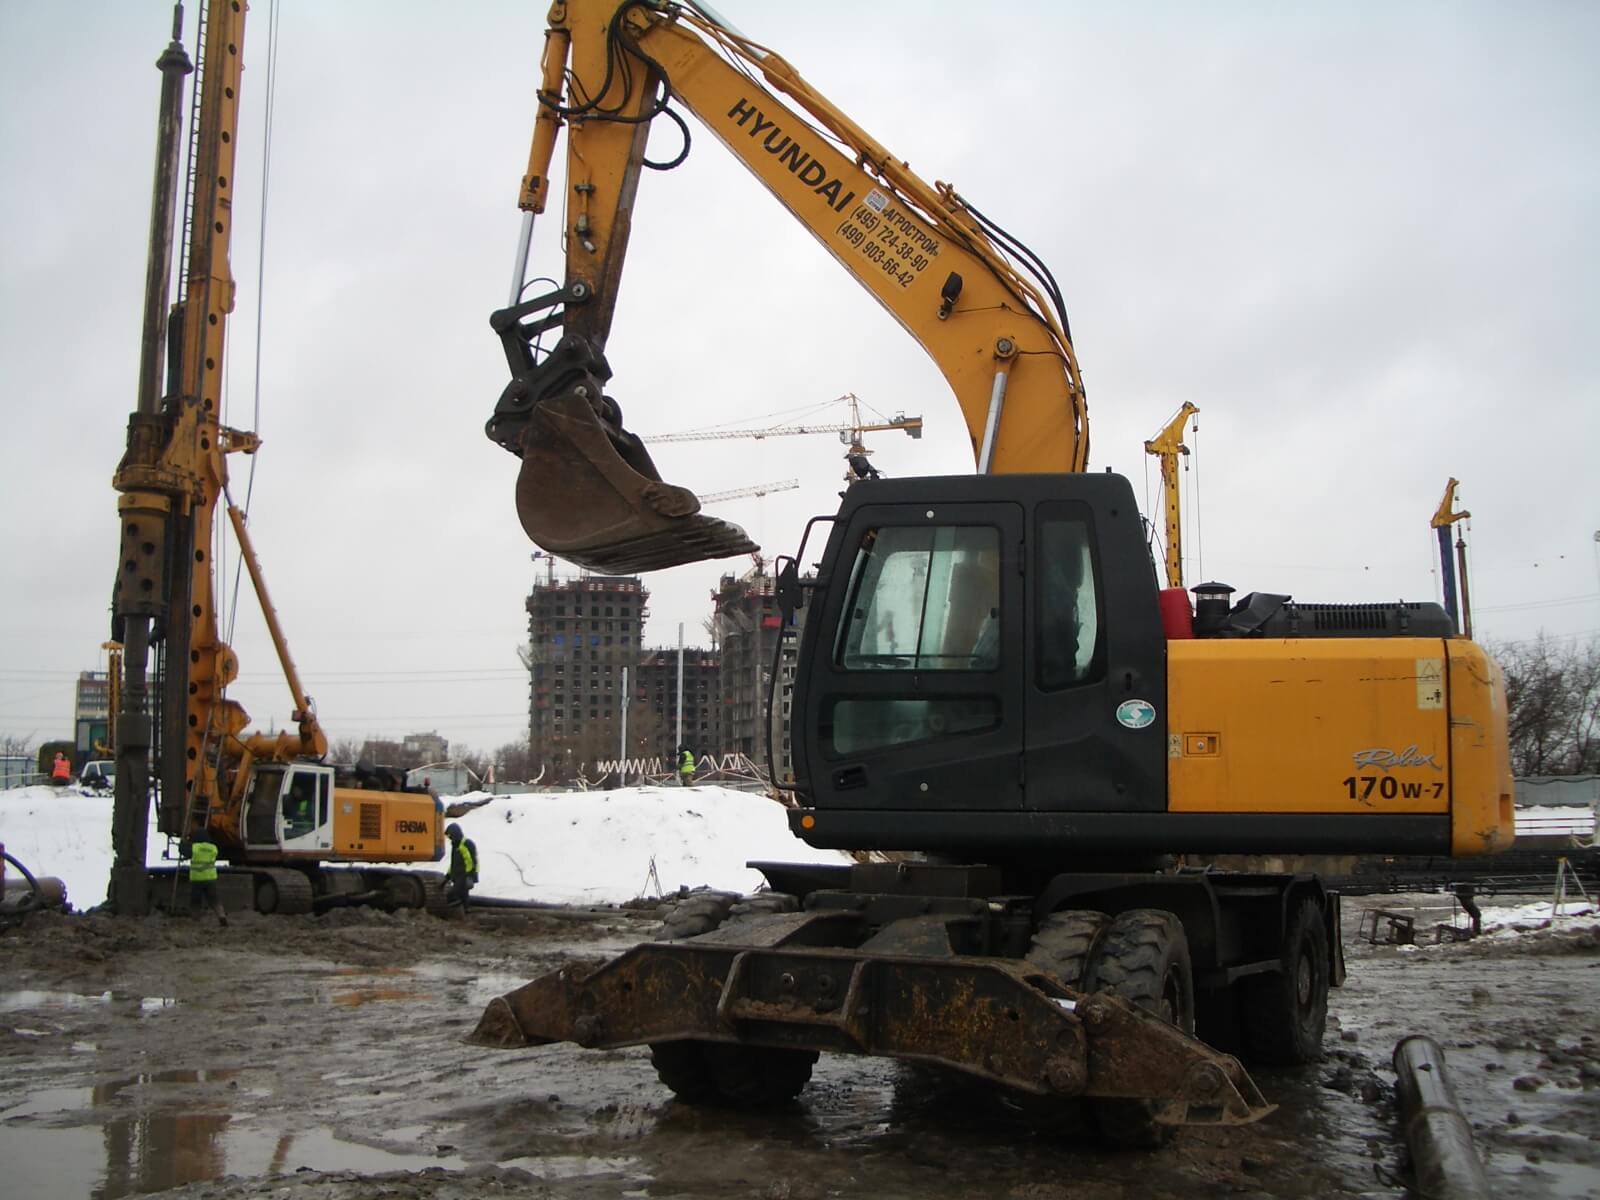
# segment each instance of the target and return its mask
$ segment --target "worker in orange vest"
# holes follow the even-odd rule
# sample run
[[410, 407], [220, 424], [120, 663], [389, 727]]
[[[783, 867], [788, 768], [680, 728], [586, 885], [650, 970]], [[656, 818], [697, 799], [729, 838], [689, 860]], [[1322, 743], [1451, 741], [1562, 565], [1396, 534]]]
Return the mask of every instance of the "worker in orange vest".
[[60, 752], [56, 752], [51, 770], [51, 782], [53, 786], [61, 787], [69, 783], [72, 775], [71, 762]]

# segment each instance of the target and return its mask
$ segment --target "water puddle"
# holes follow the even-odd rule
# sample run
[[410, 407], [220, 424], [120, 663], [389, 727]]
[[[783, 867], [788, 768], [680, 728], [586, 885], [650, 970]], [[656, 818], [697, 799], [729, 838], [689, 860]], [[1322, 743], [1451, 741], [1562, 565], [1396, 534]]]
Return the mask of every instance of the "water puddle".
[[599, 1156], [554, 1154], [537, 1157], [526, 1157], [507, 1160], [497, 1164], [503, 1167], [523, 1169], [542, 1179], [551, 1180], [584, 1178], [591, 1179], [597, 1176], [614, 1176], [623, 1181], [641, 1184], [649, 1183], [652, 1177], [643, 1170], [639, 1159], [632, 1156]]
[[356, 1007], [371, 1003], [390, 1001], [421, 1001], [433, 999], [432, 995], [404, 988], [390, 987], [348, 987], [334, 990], [330, 995], [331, 1002], [335, 1005], [343, 1007]]
[[456, 969], [442, 964], [425, 964], [417, 969], [416, 973], [425, 978], [438, 980], [449, 988], [451, 1002], [469, 1006], [476, 1018], [476, 1011], [493, 999], [519, 988], [544, 971], [539, 967], [523, 973], [500, 972], [479, 974], [475, 976], [462, 974]]
[[251, 1176], [293, 1172], [302, 1168], [320, 1171], [351, 1170], [368, 1173], [443, 1167], [460, 1170], [465, 1164], [461, 1157], [424, 1150], [405, 1152], [343, 1139], [327, 1126], [297, 1131], [267, 1127], [247, 1114], [226, 1111], [230, 1093], [215, 1086], [232, 1084], [242, 1072], [177, 1070], [135, 1076], [91, 1086], [40, 1089], [0, 1111], [0, 1162], [5, 1164], [6, 1194], [106, 1200], [217, 1179], [229, 1174]]
[[0, 1012], [64, 1011], [105, 1006], [125, 1006], [143, 1013], [156, 1012], [176, 1006], [177, 1000], [172, 997], [149, 997], [111, 991], [92, 993], [24, 989], [0, 992]]

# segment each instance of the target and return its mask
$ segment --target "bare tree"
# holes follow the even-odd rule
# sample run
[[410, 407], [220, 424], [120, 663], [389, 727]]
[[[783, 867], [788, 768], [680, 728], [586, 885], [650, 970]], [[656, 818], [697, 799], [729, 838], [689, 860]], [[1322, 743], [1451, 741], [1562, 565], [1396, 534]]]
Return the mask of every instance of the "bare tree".
[[466, 767], [473, 777], [480, 781], [485, 779], [492, 756], [458, 743], [453, 749], [452, 759]]
[[1568, 642], [1542, 635], [1530, 641], [1498, 644], [1489, 647], [1506, 674], [1512, 768], [1516, 775], [1550, 775], [1600, 772], [1600, 641]]
[[362, 740], [351, 738], [341, 738], [330, 745], [327, 757], [331, 762], [353, 764], [361, 757]]
[[524, 781], [532, 779], [538, 772], [533, 763], [530, 746], [527, 738], [523, 740], [504, 744], [494, 752], [493, 758], [498, 779]]
[[9, 756], [32, 756], [37, 740], [36, 735], [0, 734], [0, 755]]

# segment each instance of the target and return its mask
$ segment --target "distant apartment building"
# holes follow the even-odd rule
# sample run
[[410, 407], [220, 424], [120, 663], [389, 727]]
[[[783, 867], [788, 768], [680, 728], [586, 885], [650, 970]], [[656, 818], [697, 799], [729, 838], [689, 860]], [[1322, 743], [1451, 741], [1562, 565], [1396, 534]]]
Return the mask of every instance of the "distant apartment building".
[[444, 762], [448, 759], [449, 741], [435, 732], [431, 731], [427, 733], [407, 734], [402, 741], [402, 761], [408, 765]]
[[[714, 622], [721, 655], [720, 682], [724, 750], [743, 753], [764, 768], [767, 745], [765, 723], [772, 670], [782, 624], [775, 593], [775, 580], [760, 565], [740, 576], [724, 575], [714, 596]], [[776, 770], [780, 777], [792, 777], [790, 710], [798, 638], [792, 635], [785, 640], [772, 711], [772, 742]]]
[[[642, 633], [649, 593], [637, 576], [581, 575], [575, 578], [556, 578], [553, 573], [531, 590], [525, 605], [529, 620], [530, 716], [529, 739], [533, 770], [544, 768], [546, 780], [571, 779], [584, 764], [616, 757], [620, 748], [623, 671], [636, 669], [642, 653]], [[630, 755], [649, 734], [631, 713]]]
[[[638, 716], [648, 744], [643, 754], [668, 761], [677, 753], [679, 652], [676, 648], [646, 650], [638, 665], [635, 705], [630, 714], [630, 722]], [[720, 673], [720, 654], [715, 650], [686, 647], [683, 652], [683, 705], [682, 742], [698, 755], [719, 753], [722, 747]]]
[[404, 751], [402, 742], [388, 739], [367, 739], [362, 744], [359, 753], [359, 760], [382, 766], [403, 766]]
[[110, 755], [111, 678], [108, 672], [80, 671], [76, 684], [74, 729], [74, 745], [79, 760]]

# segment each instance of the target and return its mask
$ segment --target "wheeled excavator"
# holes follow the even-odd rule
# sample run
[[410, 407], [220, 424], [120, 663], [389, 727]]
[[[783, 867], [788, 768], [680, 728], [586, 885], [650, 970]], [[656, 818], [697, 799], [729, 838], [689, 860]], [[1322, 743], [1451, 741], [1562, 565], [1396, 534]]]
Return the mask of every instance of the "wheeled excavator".
[[[440, 861], [445, 851], [440, 803], [425, 789], [407, 788], [402, 772], [363, 763], [341, 768], [325, 761], [329, 744], [288, 650], [243, 518], [229, 494], [227, 455], [255, 453], [258, 436], [222, 424], [222, 362], [235, 287], [229, 261], [245, 9], [243, 0], [208, 0], [200, 13], [198, 78], [186, 203], [187, 231], [181, 297], [168, 315], [168, 299], [181, 127], [181, 83], [194, 68], [181, 42], [181, 5], [176, 9], [171, 42], [157, 62], [163, 76], [137, 408], [129, 418], [126, 450], [114, 476], [122, 533], [112, 607], [113, 638], [123, 645], [113, 811], [114, 859], [108, 904], [125, 915], [188, 906], [186, 875], [177, 867], [146, 868], [149, 805], [155, 796], [158, 830], [181, 852], [203, 830], [218, 847], [224, 864], [218, 887], [227, 908], [294, 914], [352, 902], [439, 909], [444, 905], [443, 875], [396, 865]], [[248, 715], [225, 691], [238, 675], [238, 656], [219, 634], [213, 543], [219, 511], [226, 512], [294, 702], [295, 729], [274, 734], [247, 732]]]
[[[1062, 1106], [1086, 1105], [1103, 1137], [1116, 1144], [1150, 1145], [1176, 1125], [1253, 1121], [1271, 1110], [1235, 1055], [1252, 1062], [1302, 1064], [1319, 1056], [1330, 988], [1344, 979], [1338, 899], [1313, 873], [1239, 874], [1174, 866], [1176, 855], [1414, 852], [1478, 855], [1505, 848], [1513, 831], [1503, 681], [1497, 666], [1431, 603], [1305, 604], [1285, 594], [1159, 587], [1133, 491], [1126, 478], [1088, 472], [1084, 393], [1062, 296], [1044, 263], [949, 184], [929, 184], [812, 87], [780, 56], [691, 0], [557, 0], [549, 10], [512, 303], [492, 315], [512, 376], [486, 425], [490, 439], [519, 457], [518, 515], [533, 541], [555, 554], [611, 574], [735, 554], [751, 549], [739, 528], [702, 516], [690, 491], [662, 480], [608, 390], [605, 350], [652, 124], [685, 107], [935, 359], [971, 431], [976, 474], [874, 481], [815, 519], [778, 584], [787, 627], [803, 622], [794, 677], [792, 832], [811, 846], [886, 853], [841, 867], [758, 863], [771, 889], [734, 906], [700, 903], [703, 933], [569, 966], [490, 1002], [472, 1038], [483, 1045], [649, 1046], [660, 1078], [685, 1102], [785, 1103], [803, 1089], [820, 1052], [886, 1056], [934, 1065]], [[525, 295], [529, 233], [536, 214], [560, 212], [566, 272], [559, 288]], [[565, 135], [565, 179], [550, 177], [558, 137]]]

